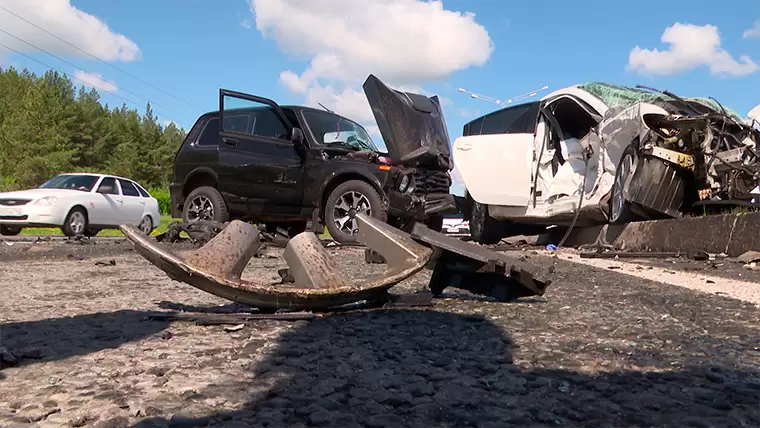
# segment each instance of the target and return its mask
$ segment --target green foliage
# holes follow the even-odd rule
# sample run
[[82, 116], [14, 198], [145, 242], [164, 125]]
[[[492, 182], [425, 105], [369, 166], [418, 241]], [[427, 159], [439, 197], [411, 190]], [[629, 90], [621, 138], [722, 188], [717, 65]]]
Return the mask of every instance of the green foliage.
[[134, 109], [128, 109], [125, 105], [113, 108], [100, 103], [100, 96], [95, 89], [76, 88], [68, 77], [52, 70], [39, 77], [27, 70], [19, 71], [13, 68], [0, 71], [0, 191], [18, 190], [37, 186], [57, 174], [67, 172], [100, 172], [120, 175], [134, 179], [146, 188], [159, 189], [154, 195], [164, 209], [169, 207], [168, 193], [161, 189], [167, 189], [171, 179], [173, 157], [185, 136], [185, 131], [176, 127], [173, 123], [165, 127], [158, 123], [149, 103], [143, 115]]
[[169, 191], [163, 188], [154, 188], [147, 191], [158, 201], [160, 213], [163, 215], [171, 215], [171, 200]]

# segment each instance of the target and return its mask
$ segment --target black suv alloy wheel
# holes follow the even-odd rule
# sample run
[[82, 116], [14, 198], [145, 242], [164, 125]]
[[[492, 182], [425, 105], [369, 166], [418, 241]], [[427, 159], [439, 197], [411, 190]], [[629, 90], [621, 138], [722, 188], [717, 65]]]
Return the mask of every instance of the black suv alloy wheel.
[[209, 186], [202, 186], [193, 190], [186, 199], [183, 208], [183, 220], [186, 224], [198, 221], [214, 221], [222, 223], [227, 222], [229, 215], [224, 199], [217, 189]]
[[342, 243], [353, 243], [357, 242], [358, 223], [355, 218], [356, 214], [362, 213], [386, 221], [386, 215], [382, 207], [382, 202], [379, 194], [369, 183], [358, 180], [351, 180], [337, 186], [329, 195], [324, 209], [324, 217], [328, 231], [333, 239]]

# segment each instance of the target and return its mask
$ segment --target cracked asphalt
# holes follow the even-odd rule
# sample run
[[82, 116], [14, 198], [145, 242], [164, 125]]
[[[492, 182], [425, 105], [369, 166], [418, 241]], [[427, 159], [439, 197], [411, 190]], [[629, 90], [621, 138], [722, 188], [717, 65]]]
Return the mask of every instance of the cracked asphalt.
[[[0, 348], [19, 361], [0, 370], [0, 426], [69, 426], [124, 427], [196, 426], [247, 427], [499, 427], [508, 425], [582, 427], [760, 427], [760, 312], [754, 304], [641, 279], [615, 271], [596, 269], [522, 250], [533, 264], [555, 264], [555, 280], [543, 297], [500, 304], [451, 288], [433, 306], [336, 313], [308, 321], [254, 321], [239, 329], [146, 319], [146, 314], [180, 308], [190, 312], [230, 309], [229, 302], [167, 278], [164, 273], [131, 251], [128, 243], [63, 244], [0, 244], [4, 298], [0, 300]], [[365, 265], [362, 249], [329, 250], [344, 272], [353, 277], [382, 272], [383, 265]], [[270, 250], [267, 257], [253, 258], [245, 274], [279, 280], [277, 270], [286, 266], [279, 250]], [[415, 292], [426, 285], [430, 272], [421, 272], [392, 290]]]

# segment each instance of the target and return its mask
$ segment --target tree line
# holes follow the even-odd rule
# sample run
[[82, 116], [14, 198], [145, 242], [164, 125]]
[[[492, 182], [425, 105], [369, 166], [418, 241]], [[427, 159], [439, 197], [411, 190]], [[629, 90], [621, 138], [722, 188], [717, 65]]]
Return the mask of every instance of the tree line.
[[185, 136], [185, 131], [172, 123], [166, 126], [159, 123], [148, 103], [143, 114], [124, 106], [110, 108], [107, 103], [101, 103], [98, 91], [81, 86], [77, 88], [68, 77], [52, 70], [38, 76], [26, 69], [19, 71], [11, 67], [0, 71], [0, 192], [35, 187], [57, 174], [65, 172], [99, 172], [119, 175], [134, 179], [149, 189], [167, 189], [171, 179], [173, 158]]

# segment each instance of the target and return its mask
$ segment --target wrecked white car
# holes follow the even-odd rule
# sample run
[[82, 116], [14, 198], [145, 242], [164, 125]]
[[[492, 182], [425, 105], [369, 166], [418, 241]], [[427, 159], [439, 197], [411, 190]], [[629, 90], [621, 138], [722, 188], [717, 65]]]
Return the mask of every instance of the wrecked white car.
[[754, 205], [752, 190], [757, 188], [760, 166], [757, 155], [760, 132], [749, 125], [737, 114], [712, 99], [683, 98], [669, 92], [640, 87], [636, 88], [593, 82], [560, 89], [537, 101], [519, 104], [490, 113], [465, 124], [463, 135], [453, 143], [453, 158], [466, 188], [465, 217], [469, 220], [472, 238], [482, 243], [495, 243], [505, 236], [530, 233], [550, 225], [585, 226], [710, 213], [732, 207]]

